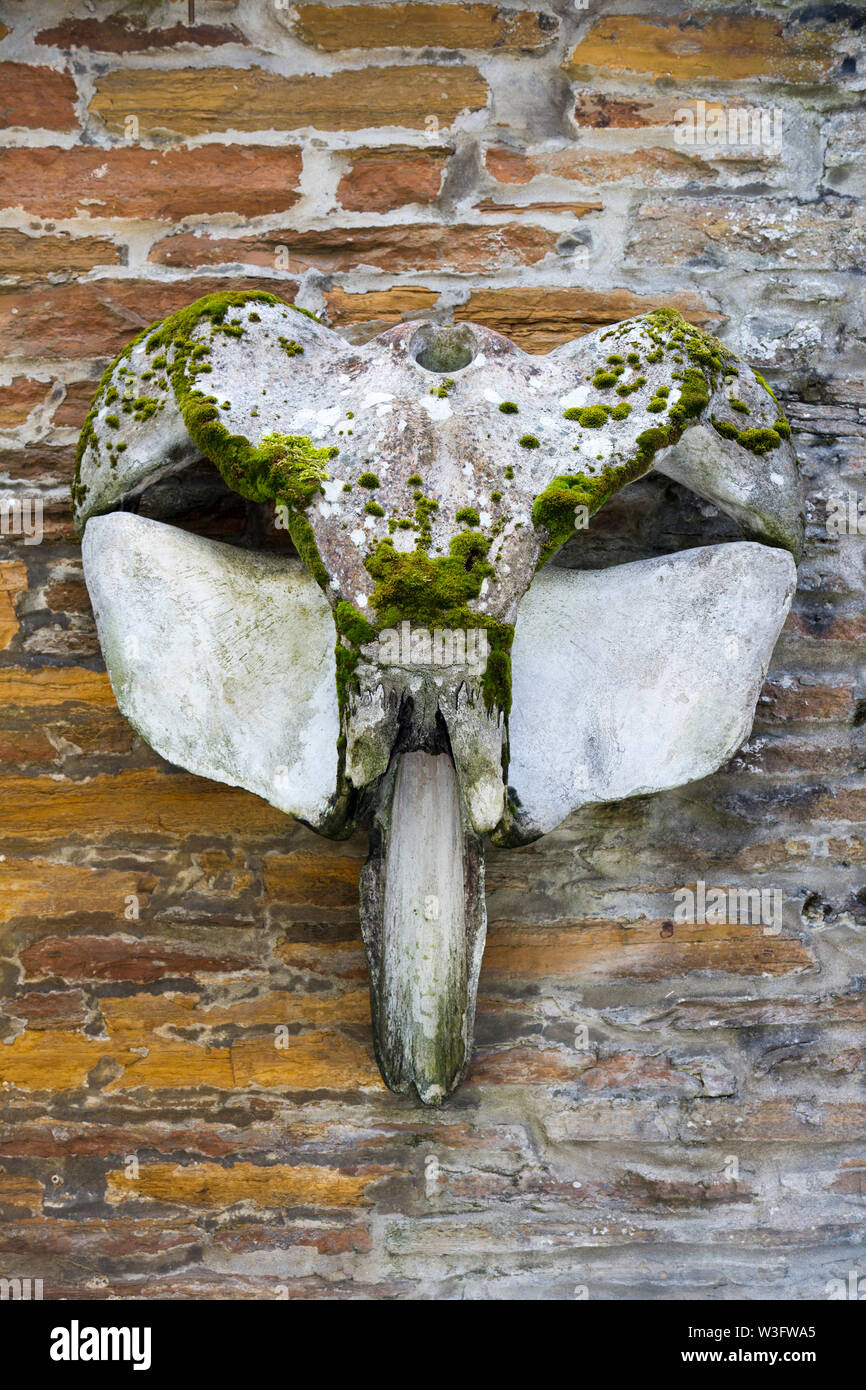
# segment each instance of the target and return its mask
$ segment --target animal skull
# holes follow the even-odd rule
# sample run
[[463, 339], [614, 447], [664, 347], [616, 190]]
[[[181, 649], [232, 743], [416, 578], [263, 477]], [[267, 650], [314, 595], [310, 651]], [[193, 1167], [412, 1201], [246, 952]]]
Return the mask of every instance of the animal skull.
[[[235, 293], [204, 299], [141, 335], [105, 374], [83, 431], [73, 495], [87, 578], [110, 678], [122, 713], [160, 754], [189, 770], [254, 792], [333, 838], [367, 824], [371, 849], [361, 882], [361, 921], [368, 956], [377, 1057], [387, 1085], [437, 1104], [459, 1084], [471, 1054], [475, 996], [486, 927], [482, 836], [503, 844], [525, 843], [553, 828], [576, 807], [680, 785], [717, 769], [747, 736], [760, 686], [792, 597], [803, 526], [796, 461], [786, 424], [769, 388], [726, 348], [666, 309], [621, 323], [534, 357], [480, 325], [403, 324], [357, 348], [309, 315], [264, 293]], [[542, 566], [615, 491], [652, 468], [674, 478], [734, 517], [750, 539], [591, 573]], [[233, 548], [120, 510], [157, 479], [184, 467], [203, 452], [242, 496], [277, 505], [301, 559]]]

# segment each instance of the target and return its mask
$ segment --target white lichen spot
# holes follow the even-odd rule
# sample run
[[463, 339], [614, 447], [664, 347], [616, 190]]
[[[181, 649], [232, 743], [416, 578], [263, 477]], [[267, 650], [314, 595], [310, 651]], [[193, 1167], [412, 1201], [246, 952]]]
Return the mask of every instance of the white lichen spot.
[[361, 402], [361, 409], [368, 409], [374, 406], [380, 406], [384, 404], [392, 402], [394, 398], [393, 393], [385, 392], [369, 392]]
[[611, 455], [613, 451], [612, 441], [604, 436], [600, 430], [592, 430], [579, 441], [579, 452], [590, 460], [598, 461], [599, 454], [602, 461], [607, 460]]
[[589, 387], [585, 384], [577, 387], [565, 395], [561, 396], [559, 400], [559, 405], [562, 410], [583, 406], [587, 404], [590, 393]]
[[368, 605], [368, 596], [360, 591], [357, 591], [355, 597], [355, 604], [360, 609], [365, 609]]
[[450, 418], [453, 412], [447, 398], [427, 395], [421, 397], [420, 403], [428, 414], [431, 420], [444, 420]]

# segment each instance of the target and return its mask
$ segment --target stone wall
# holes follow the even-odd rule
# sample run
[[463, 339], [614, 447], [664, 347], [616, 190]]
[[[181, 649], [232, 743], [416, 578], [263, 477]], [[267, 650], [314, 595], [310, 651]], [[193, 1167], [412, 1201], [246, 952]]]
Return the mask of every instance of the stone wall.
[[[0, 6], [0, 480], [7, 519], [0, 545], [0, 986], [5, 997], [0, 1035], [0, 1275], [42, 1277], [47, 1297], [815, 1298], [866, 1264], [863, 1253], [866, 865], [864, 535], [827, 528], [828, 499], [864, 495], [864, 10], [853, 5], [617, 3], [339, 5], [216, 0], [135, 4], [5, 0]], [[534, 352], [660, 303], [674, 304], [748, 356], [783, 397], [804, 467], [811, 526], [800, 586], [746, 747], [717, 775], [680, 791], [581, 813], [533, 847], [488, 856], [489, 939], [479, 999], [477, 1056], [463, 1090], [438, 1114], [383, 1089], [373, 1059], [356, 890], [365, 837], [331, 845], [251, 796], [185, 775], [157, 758], [120, 718], [102, 667], [67, 502], [76, 434], [106, 361], [143, 326], [213, 287], [262, 286], [309, 307], [357, 341], [404, 317], [432, 313], [488, 323]], [[649, 478], [618, 497], [560, 562], [604, 564], [734, 536], [725, 520], [671, 483]], [[151, 515], [240, 542], [279, 544], [267, 517], [230, 496], [205, 464], [144, 503]], [[674, 923], [675, 890], [694, 884], [780, 890], [784, 925]], [[706, 139], [682, 142], [683, 111], [703, 116]], [[739, 125], [766, 116], [740, 144]]]

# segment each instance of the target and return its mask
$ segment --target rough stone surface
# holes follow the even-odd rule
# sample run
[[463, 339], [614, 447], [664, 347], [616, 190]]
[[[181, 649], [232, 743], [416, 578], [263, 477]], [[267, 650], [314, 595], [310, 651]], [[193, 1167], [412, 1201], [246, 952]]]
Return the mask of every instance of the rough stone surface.
[[383, 213], [410, 204], [429, 204], [437, 198], [441, 190], [447, 157], [450, 151], [448, 147], [421, 149], [410, 146], [381, 147], [373, 146], [351, 151], [349, 167], [340, 179], [337, 189], [337, 201], [344, 210]]
[[97, 79], [89, 112], [110, 132], [122, 132], [129, 111], [137, 113], [141, 130], [149, 135], [166, 130], [189, 136], [222, 131], [282, 128], [334, 130], [403, 126], [423, 130], [428, 119], [448, 126], [463, 109], [484, 110], [489, 92], [478, 71], [468, 66], [438, 68], [421, 64], [401, 70], [388, 67], [348, 69], [338, 74], [285, 76], [259, 69], [212, 68], [204, 85], [197, 69], [191, 67], [169, 73], [132, 67], [111, 70]]
[[515, 7], [508, 8], [480, 3], [458, 4], [399, 3], [346, 5], [302, 4], [293, 9], [292, 18], [298, 34], [304, 41], [327, 51], [338, 51], [342, 49], [403, 47], [530, 51], [545, 47], [555, 35], [558, 21], [549, 13]]
[[[71, 54], [32, 41], [85, 11], [59, 0], [5, 6], [3, 59], [17, 63], [38, 128], [7, 133], [15, 175], [3, 184], [4, 226], [33, 237], [35, 218], [54, 219], [72, 237], [105, 236], [124, 249], [129, 299], [110, 265], [8, 296], [2, 383], [38, 379], [46, 402], [0, 435], [0, 493], [43, 502], [43, 543], [0, 535], [1, 559], [27, 570], [27, 589], [13, 594], [17, 628], [0, 656], [0, 742], [3, 1088], [0, 1121], [0, 1274], [44, 1277], [46, 1299], [571, 1299], [788, 1300], [825, 1299], [830, 1281], [863, 1276], [866, 796], [863, 534], [827, 528], [832, 502], [864, 501], [866, 430], [863, 276], [834, 266], [830, 236], [775, 270], [729, 241], [668, 261], [624, 262], [643, 208], [660, 202], [637, 160], [628, 179], [589, 189], [541, 170], [527, 185], [499, 184], [484, 167], [484, 149], [597, 152], [612, 170], [622, 152], [676, 148], [672, 126], [699, 98], [730, 113], [779, 109], [781, 147], [697, 146], [686, 152], [718, 169], [744, 164], [744, 200], [798, 202], [850, 228], [849, 207], [863, 197], [861, 14], [856, 6], [614, 4], [547, 6], [561, 21], [552, 47], [530, 54], [433, 49], [423, 63], [483, 71], [489, 106], [438, 125], [294, 130], [281, 115], [244, 134], [214, 126], [202, 140], [111, 134], [87, 111], [95, 79], [119, 63], [170, 73], [194, 66], [206, 95], [212, 68], [266, 66], [288, 76], [397, 65], [406, 84], [420, 50], [326, 52], [300, 43], [255, 0], [198, 2], [197, 19], [241, 29], [245, 46], [183, 44], [120, 60], [81, 46]], [[669, 302], [709, 327], [765, 375], [781, 399], [804, 472], [808, 527], [798, 586], [745, 747], [719, 772], [685, 788], [580, 811], [532, 846], [487, 852], [488, 928], [472, 1065], [456, 1101], [434, 1112], [383, 1087], [374, 1057], [356, 887], [368, 840], [325, 841], [251, 794], [176, 771], [135, 736], [116, 708], [81, 592], [80, 555], [68, 506], [75, 444], [89, 401], [68, 388], [98, 377], [139, 328], [200, 294], [200, 275], [147, 261], [170, 230], [223, 235], [458, 220], [480, 226], [518, 217], [561, 236], [555, 260], [493, 272], [356, 268], [305, 278], [299, 301], [360, 343], [405, 317], [465, 315], [536, 351]], [[597, 569], [737, 538], [734, 523], [669, 479], [653, 473], [616, 495], [556, 563]], [[201, 467], [143, 497], [140, 511], [207, 536], [286, 552], [286, 540]], [[335, 196], [351, 150], [386, 145], [426, 152], [448, 146], [434, 202], [348, 212]], [[676, 889], [697, 883], [780, 892], [784, 927], [775, 937], [751, 922], [672, 922]], [[672, 42], [616, 74], [589, 66], [573, 81], [560, 65], [585, 37], [627, 12]], [[698, 78], [680, 64], [707, 44], [705, 15], [735, 21], [756, 76], [730, 79], [723, 44]], [[698, 193], [711, 228], [731, 191], [701, 182], [664, 190], [684, 220]], [[276, 256], [273, 268], [232, 266], [221, 282], [265, 279], [285, 299], [300, 278]], [[46, 64], [78, 88], [74, 126], [62, 89], [48, 116]], [[779, 63], [817, 51], [808, 82], [774, 82]], [[203, 955], [245, 959], [243, 978], [198, 968]], [[153, 30], [183, 22], [185, 6], [146, 7]], [[143, 949], [163, 951], [167, 974], [142, 984]], [[85, 970], [95, 937], [111, 965], [99, 981]], [[20, 953], [60, 938], [56, 967]], [[340, 123], [344, 83], [328, 88], [329, 118]], [[782, 32], [765, 42], [761, 14]]]
[[227, 212], [252, 217], [288, 210], [298, 201], [297, 182], [303, 163], [297, 146], [274, 147], [255, 144], [238, 147], [211, 145], [194, 150], [174, 149], [61, 147], [56, 144], [34, 149], [7, 148], [0, 151], [0, 197], [4, 206], [18, 206], [39, 217], [124, 218], [163, 219], [172, 222], [186, 216], [208, 216]]

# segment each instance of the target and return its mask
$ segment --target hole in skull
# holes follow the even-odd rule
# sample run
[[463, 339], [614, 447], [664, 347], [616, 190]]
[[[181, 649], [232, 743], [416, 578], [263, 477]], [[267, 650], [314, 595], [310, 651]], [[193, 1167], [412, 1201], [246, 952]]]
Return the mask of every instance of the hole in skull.
[[412, 337], [409, 344], [409, 355], [425, 370], [439, 374], [451, 374], [469, 365], [476, 355], [478, 350], [474, 333], [469, 325], [449, 325], [423, 324]]

